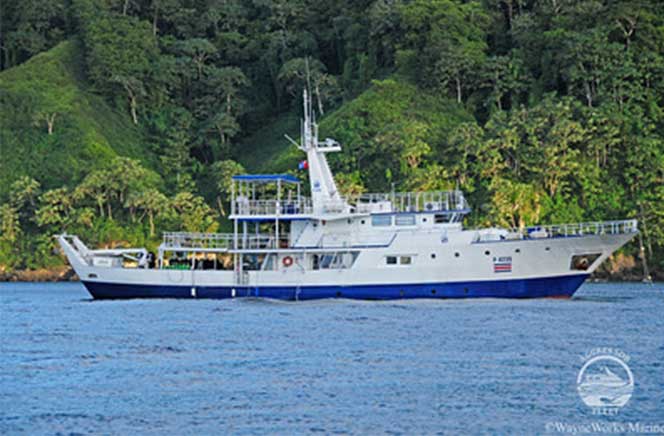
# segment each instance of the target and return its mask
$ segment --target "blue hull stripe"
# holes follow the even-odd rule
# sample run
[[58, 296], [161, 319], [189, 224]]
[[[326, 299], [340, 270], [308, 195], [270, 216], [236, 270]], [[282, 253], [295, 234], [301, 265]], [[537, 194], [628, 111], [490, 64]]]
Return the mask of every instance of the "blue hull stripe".
[[[531, 298], [554, 297], [571, 297], [588, 276], [587, 274], [525, 279], [508, 279], [485, 281], [418, 284], [387, 284], [344, 286], [264, 286], [258, 287], [236, 286], [208, 286], [195, 288], [196, 298], [211, 298], [218, 299], [231, 298], [235, 290], [235, 297], [257, 297], [287, 300], [302, 300], [332, 298], [340, 298], [378, 300], [424, 298]], [[84, 281], [83, 283], [94, 298], [99, 299], [156, 298], [193, 298], [191, 286], [176, 286], [121, 284]]]

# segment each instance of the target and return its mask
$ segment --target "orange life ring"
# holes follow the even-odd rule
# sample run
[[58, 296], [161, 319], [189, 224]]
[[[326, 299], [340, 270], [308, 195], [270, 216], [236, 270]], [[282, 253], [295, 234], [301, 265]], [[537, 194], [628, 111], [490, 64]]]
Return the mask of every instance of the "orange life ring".
[[290, 267], [293, 263], [293, 258], [289, 256], [287, 256], [283, 258], [282, 262], [285, 267]]

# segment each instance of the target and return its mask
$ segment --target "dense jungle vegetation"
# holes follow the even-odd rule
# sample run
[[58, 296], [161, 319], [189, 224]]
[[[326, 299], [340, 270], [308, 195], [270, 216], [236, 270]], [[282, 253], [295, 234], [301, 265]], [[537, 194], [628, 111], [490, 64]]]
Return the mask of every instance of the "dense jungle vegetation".
[[644, 255], [651, 269], [664, 278], [664, 3], [653, 0], [6, 0], [0, 4], [0, 272], [54, 266], [64, 262], [54, 251], [53, 235], [67, 230], [97, 245], [156, 245], [161, 230], [213, 231], [227, 226], [229, 176], [246, 171], [297, 171], [298, 153], [281, 134], [297, 135], [301, 93], [308, 68], [322, 135], [336, 138], [344, 147], [330, 161], [345, 192], [463, 188], [474, 210], [466, 225], [522, 226], [531, 224], [638, 218], [642, 237], [624, 250], [640, 272]]

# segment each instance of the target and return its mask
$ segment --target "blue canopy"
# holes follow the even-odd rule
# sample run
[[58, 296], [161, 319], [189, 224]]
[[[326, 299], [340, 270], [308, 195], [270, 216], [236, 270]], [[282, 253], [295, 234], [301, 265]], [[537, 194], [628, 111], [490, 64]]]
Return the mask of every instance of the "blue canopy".
[[291, 183], [300, 183], [300, 180], [296, 177], [292, 175], [286, 174], [246, 174], [242, 175], [237, 175], [232, 177], [233, 180], [242, 181], [269, 182], [275, 182], [279, 181]]

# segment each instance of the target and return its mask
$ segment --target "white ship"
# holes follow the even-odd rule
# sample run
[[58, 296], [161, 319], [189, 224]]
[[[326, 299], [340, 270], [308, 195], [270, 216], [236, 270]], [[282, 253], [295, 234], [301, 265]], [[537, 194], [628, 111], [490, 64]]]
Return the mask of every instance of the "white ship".
[[518, 229], [489, 228], [465, 230], [461, 221], [470, 210], [461, 191], [366, 194], [345, 198], [338, 190], [326, 158], [327, 153], [341, 151], [340, 145], [332, 139], [319, 140], [311, 103], [305, 91], [301, 142], [297, 145], [307, 156], [311, 197], [304, 196], [300, 180], [290, 175], [242, 175], [235, 177], [230, 216], [234, 224], [234, 232], [229, 234], [189, 233], [179, 232], [165, 233], [153, 263], [146, 249], [91, 250], [74, 235], [60, 235], [58, 240], [71, 265], [93, 298], [222, 298], [261, 297], [292, 300], [327, 298], [383, 299], [497, 297], [521, 298], [570, 297], [596, 268], [614, 252], [637, 234], [637, 222], [633, 220], [541, 226]]

